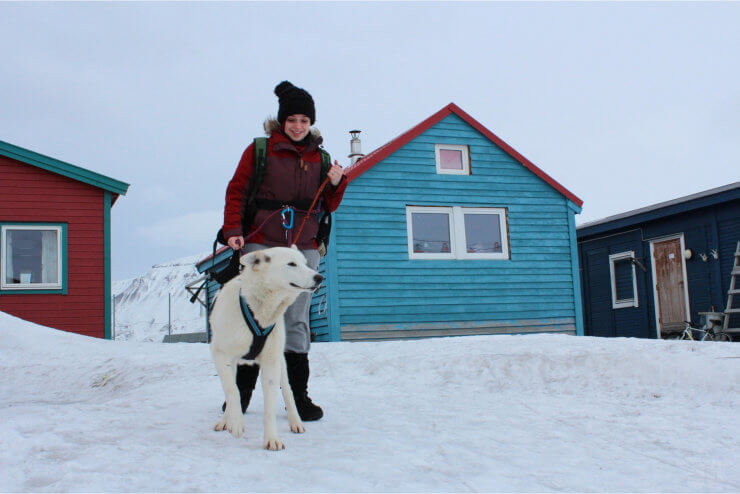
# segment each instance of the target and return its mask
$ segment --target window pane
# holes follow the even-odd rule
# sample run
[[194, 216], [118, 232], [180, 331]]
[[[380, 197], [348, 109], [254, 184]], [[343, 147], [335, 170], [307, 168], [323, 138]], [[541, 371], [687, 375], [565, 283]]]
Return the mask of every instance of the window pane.
[[468, 253], [503, 253], [499, 214], [483, 214], [467, 213], [464, 215], [465, 221], [466, 249]]
[[59, 257], [57, 237], [58, 230], [21, 230], [8, 228], [6, 239], [6, 251], [4, 255], [6, 279], [5, 284], [33, 284], [46, 283], [55, 284], [59, 283], [58, 275]]
[[418, 213], [414, 212], [412, 216], [413, 251], [416, 253], [450, 253], [450, 246], [449, 213]]
[[440, 162], [440, 169], [463, 170], [463, 166], [462, 151], [458, 150], [441, 149], [439, 150]]
[[633, 277], [632, 276], [633, 268], [630, 259], [614, 260], [614, 272], [616, 288], [616, 301], [629, 301], [634, 299]]

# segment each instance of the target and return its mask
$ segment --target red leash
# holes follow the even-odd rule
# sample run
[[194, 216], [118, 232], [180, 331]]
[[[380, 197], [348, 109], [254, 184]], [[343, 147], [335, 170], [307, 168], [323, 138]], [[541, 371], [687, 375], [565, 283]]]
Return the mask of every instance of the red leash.
[[312, 211], [323, 190], [326, 186], [329, 181], [328, 175], [320, 186], [314, 199], [305, 215], [297, 233], [293, 240], [292, 245], [297, 245], [297, 241], [301, 234], [307, 220]]
[[[320, 196], [330, 179], [329, 179], [328, 175], [320, 186], [299, 228], [298, 233], [290, 245], [296, 245], [297, 241], [301, 234], [307, 220]], [[272, 213], [252, 232], [248, 235], [244, 237], [244, 245], [246, 241], [260, 231], [269, 220], [276, 214], [285, 210], [278, 209]]]

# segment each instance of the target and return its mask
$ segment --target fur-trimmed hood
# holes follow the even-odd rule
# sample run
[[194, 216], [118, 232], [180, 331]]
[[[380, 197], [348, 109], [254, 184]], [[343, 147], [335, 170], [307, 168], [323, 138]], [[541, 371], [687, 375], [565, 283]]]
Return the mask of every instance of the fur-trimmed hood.
[[[264, 129], [267, 136], [272, 136], [272, 134], [280, 130], [281, 126], [278, 120], [274, 117], [268, 117], [264, 123]], [[322, 136], [319, 130], [315, 127], [311, 127], [309, 132], [311, 136], [315, 139]]]

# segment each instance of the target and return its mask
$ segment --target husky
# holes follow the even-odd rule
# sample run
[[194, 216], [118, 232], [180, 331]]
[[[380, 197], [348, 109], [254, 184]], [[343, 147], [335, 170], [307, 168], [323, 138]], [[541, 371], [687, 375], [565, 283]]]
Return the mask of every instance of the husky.
[[226, 405], [223, 416], [213, 428], [218, 431], [228, 430], [235, 438], [241, 437], [245, 430], [236, 378], [237, 364], [259, 364], [261, 371], [261, 379], [264, 398], [264, 449], [279, 450], [286, 448], [278, 437], [276, 419], [276, 403], [277, 387], [281, 386], [291, 432], [304, 433], [305, 429], [298, 413], [288, 380], [284, 355], [285, 335], [284, 312], [302, 292], [312, 292], [322, 283], [323, 277], [308, 266], [304, 256], [294, 245], [292, 248], [278, 247], [252, 252], [241, 257], [241, 273], [223, 285], [217, 296], [209, 319], [212, 331], [211, 352], [225, 395]]

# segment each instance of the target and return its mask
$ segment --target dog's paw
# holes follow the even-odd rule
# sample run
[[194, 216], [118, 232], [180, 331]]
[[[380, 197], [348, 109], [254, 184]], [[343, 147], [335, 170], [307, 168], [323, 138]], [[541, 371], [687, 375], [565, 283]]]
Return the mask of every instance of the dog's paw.
[[214, 426], [214, 430], [218, 431], [222, 431], [226, 430], [234, 436], [234, 437], [239, 438], [245, 433], [245, 426], [243, 418], [240, 414], [233, 414], [228, 413], [228, 407], [226, 412], [218, 423]]
[[264, 449], [273, 451], [284, 450], [286, 446], [276, 437], [274, 438], [265, 438], [263, 445]]
[[215, 424], [214, 429], [216, 431], [222, 431], [226, 430], [226, 421], [225, 417], [223, 417]]
[[299, 421], [291, 423], [290, 424], [290, 430], [294, 433], [299, 433], [297, 434], [303, 433], [305, 432], [305, 428], [302, 422], [299, 419]]
[[242, 417], [240, 416], [235, 420], [231, 422], [227, 421], [227, 430], [236, 438], [241, 438], [245, 431], [245, 425]]

